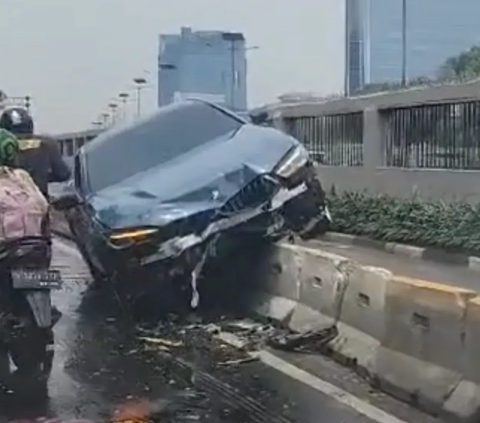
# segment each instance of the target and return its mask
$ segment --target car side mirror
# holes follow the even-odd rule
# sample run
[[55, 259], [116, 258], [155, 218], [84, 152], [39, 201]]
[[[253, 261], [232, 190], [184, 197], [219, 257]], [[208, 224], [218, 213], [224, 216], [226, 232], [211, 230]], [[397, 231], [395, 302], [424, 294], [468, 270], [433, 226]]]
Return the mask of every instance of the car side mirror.
[[75, 207], [81, 204], [81, 201], [75, 193], [66, 193], [51, 199], [51, 204], [56, 210], [61, 211], [66, 211]]
[[249, 114], [250, 120], [254, 125], [258, 125], [261, 126], [265, 124], [268, 120], [269, 115], [268, 114], [267, 112], [260, 112], [262, 113], [254, 114]]
[[51, 196], [50, 202], [53, 207], [54, 208], [59, 211], [67, 211], [81, 204], [81, 200], [78, 196], [76, 192], [75, 187], [73, 180], [69, 180], [68, 182], [62, 185], [61, 191]]

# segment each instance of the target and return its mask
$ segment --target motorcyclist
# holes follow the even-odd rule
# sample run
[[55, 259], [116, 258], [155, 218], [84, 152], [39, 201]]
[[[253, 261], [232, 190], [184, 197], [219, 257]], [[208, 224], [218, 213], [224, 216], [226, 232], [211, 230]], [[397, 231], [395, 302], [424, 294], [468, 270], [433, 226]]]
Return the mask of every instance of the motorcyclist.
[[[54, 141], [42, 139], [45, 147], [38, 147], [38, 152], [33, 149], [22, 149], [22, 141], [29, 139], [26, 133], [17, 135], [7, 128], [16, 128], [18, 133], [28, 132], [26, 128], [14, 123], [19, 121], [13, 119], [17, 117], [10, 111], [4, 111], [0, 117], [0, 166], [4, 166], [17, 168], [21, 168], [29, 172], [33, 180], [48, 200], [48, 167], [49, 162], [56, 162], [50, 167], [55, 170], [51, 172], [58, 182], [62, 182], [70, 177], [70, 170], [63, 162], [63, 160]], [[52, 243], [50, 224], [50, 217], [48, 214], [44, 223], [44, 234], [51, 246]], [[20, 114], [20, 118], [33, 131], [33, 122], [27, 111], [27, 114]], [[60, 318], [61, 312], [53, 305], [52, 312], [56, 321]], [[53, 143], [54, 148], [50, 147]], [[49, 259], [51, 260], [51, 251]], [[48, 155], [52, 155], [53, 159]]]
[[[49, 182], [64, 182], [70, 179], [71, 173], [70, 169], [63, 159], [59, 148], [55, 140], [44, 136], [38, 136], [34, 134], [34, 122], [27, 109], [20, 106], [8, 107], [1, 112], [0, 117], [0, 129], [5, 129], [18, 138], [19, 152], [17, 162], [17, 166], [27, 171], [47, 199], [49, 200], [48, 186]], [[52, 237], [50, 225], [50, 215], [47, 215], [45, 223], [44, 233], [50, 245], [52, 244]]]
[[[20, 141], [12, 132], [0, 127], [0, 171], [2, 175], [1, 189], [2, 206], [10, 207], [10, 218], [14, 215], [13, 210], [18, 211], [21, 220], [23, 211], [27, 215], [28, 211], [15, 210], [15, 206], [20, 209], [25, 206], [34, 208], [30, 211], [37, 218], [39, 210], [43, 211], [45, 225], [42, 229], [51, 244], [51, 239], [48, 224], [48, 209], [46, 200], [43, 196], [28, 172], [18, 166], [21, 149]], [[54, 335], [51, 329], [60, 318], [62, 314], [55, 306], [51, 307], [52, 316], [52, 327], [38, 327], [38, 332], [28, 332], [35, 334], [35, 338], [24, 338], [13, 335], [7, 333], [7, 339], [15, 338], [21, 341], [16, 344], [18, 349], [12, 355], [13, 349], [9, 342], [5, 343], [4, 335], [11, 330], [12, 324], [5, 316], [10, 314], [12, 301], [17, 297], [8, 294], [10, 288], [3, 286], [0, 297], [0, 309], [3, 315], [0, 345], [0, 395], [3, 389], [11, 389], [10, 384], [16, 381], [9, 376], [18, 375], [19, 388], [25, 386], [23, 376], [33, 376], [39, 367], [32, 367], [24, 357], [28, 356], [19, 351], [31, 348], [38, 352], [36, 345], [32, 340], [42, 341], [42, 353], [45, 357], [44, 367], [50, 365], [47, 361], [53, 358]], [[2, 255], [0, 263], [0, 282], [4, 283], [7, 279], [13, 282], [10, 265], [8, 261], [9, 255], [4, 253], [8, 253], [9, 241], [18, 241], [18, 221], [12, 225], [13, 220], [8, 224], [6, 215], [2, 221], [4, 232], [2, 236]], [[22, 193], [32, 194], [32, 202], [18, 203], [18, 196]], [[24, 224], [24, 233], [32, 232], [35, 225], [35, 220], [28, 219], [30, 223]], [[46, 385], [40, 380], [42, 384], [40, 388], [35, 384], [36, 395], [47, 393]], [[14, 361], [17, 368], [15, 373], [10, 373], [9, 355]], [[13, 195], [13, 200], [8, 200], [10, 191]], [[13, 328], [22, 326], [15, 323]], [[25, 318], [20, 316], [20, 323]], [[19, 390], [12, 387], [13, 392]], [[39, 228], [35, 228], [35, 234]], [[11, 184], [7, 184], [8, 179]], [[39, 363], [35, 362], [35, 366]]]
[[32, 178], [46, 198], [49, 199], [48, 190], [48, 182], [64, 182], [70, 179], [71, 172], [68, 166], [64, 161], [56, 140], [43, 136], [34, 135], [34, 122], [27, 109], [16, 106], [7, 108], [0, 114], [0, 127], [15, 135], [19, 141], [19, 149], [18, 166], [28, 171]]

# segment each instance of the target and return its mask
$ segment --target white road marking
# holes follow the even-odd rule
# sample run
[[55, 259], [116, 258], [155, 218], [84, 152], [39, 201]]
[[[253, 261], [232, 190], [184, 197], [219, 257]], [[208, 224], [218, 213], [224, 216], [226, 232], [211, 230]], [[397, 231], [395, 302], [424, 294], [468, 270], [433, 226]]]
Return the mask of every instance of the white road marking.
[[[338, 402], [351, 408], [357, 412], [378, 423], [411, 423], [400, 419], [389, 413], [354, 395], [346, 391], [341, 388], [321, 379], [265, 350], [247, 352], [252, 358], [256, 358], [266, 365], [332, 398]], [[238, 336], [228, 332], [221, 332], [214, 336], [227, 344], [237, 348], [241, 345], [241, 340]]]
[[313, 375], [295, 366], [267, 351], [263, 350], [256, 353], [251, 353], [250, 355], [258, 357], [263, 363], [302, 383], [303, 383], [320, 392], [353, 409], [359, 413], [379, 423], [408, 423], [403, 420], [399, 419], [383, 410], [378, 408], [366, 401], [359, 398], [336, 386]]

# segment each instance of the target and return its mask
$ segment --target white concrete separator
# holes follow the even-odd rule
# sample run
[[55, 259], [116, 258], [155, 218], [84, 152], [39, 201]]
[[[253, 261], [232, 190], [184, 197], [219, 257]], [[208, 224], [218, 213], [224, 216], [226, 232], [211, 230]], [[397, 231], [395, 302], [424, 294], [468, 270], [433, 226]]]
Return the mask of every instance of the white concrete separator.
[[[277, 270], [268, 274], [282, 281], [276, 286], [271, 279], [268, 284], [270, 292], [262, 293], [261, 305], [255, 309], [260, 314], [280, 321], [298, 332], [336, 324], [340, 335], [330, 343], [328, 349], [334, 358], [351, 365], [381, 389], [428, 411], [470, 422], [480, 417], [480, 326], [480, 299], [476, 292], [466, 289], [397, 276], [385, 269], [364, 265], [328, 252], [291, 244], [279, 243], [272, 254], [270, 264]], [[282, 257], [289, 266], [279, 266], [278, 257]], [[295, 298], [290, 297], [292, 292], [299, 292]]]

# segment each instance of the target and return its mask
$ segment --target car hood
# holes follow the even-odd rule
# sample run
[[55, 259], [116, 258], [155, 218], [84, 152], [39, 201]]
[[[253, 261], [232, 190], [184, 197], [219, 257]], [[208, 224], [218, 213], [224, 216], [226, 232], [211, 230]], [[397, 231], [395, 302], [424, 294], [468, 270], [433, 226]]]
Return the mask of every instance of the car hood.
[[251, 125], [244, 125], [237, 131], [169, 162], [153, 168], [92, 195], [89, 201], [99, 221], [108, 228], [113, 229], [146, 225], [162, 226], [191, 215], [203, 212], [213, 212], [222, 206], [234, 195], [259, 175], [270, 173], [292, 147], [299, 144], [294, 138], [272, 128], [264, 128]]

